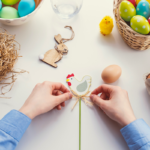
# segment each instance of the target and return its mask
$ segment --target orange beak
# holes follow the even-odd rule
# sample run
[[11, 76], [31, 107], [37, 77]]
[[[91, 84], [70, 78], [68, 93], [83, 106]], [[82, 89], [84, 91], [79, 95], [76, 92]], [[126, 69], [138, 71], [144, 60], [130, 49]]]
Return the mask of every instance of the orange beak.
[[106, 20], [106, 25], [108, 23]]

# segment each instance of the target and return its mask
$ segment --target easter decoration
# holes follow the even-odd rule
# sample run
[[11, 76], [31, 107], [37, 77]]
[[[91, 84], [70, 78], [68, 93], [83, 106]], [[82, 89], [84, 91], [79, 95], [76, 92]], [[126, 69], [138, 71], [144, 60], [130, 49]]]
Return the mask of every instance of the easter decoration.
[[18, 6], [18, 12], [20, 17], [23, 17], [29, 14], [34, 11], [35, 7], [35, 1], [33, 0], [21, 0]]
[[113, 10], [115, 17], [116, 22], [119, 32], [121, 35], [126, 44], [127, 44], [132, 48], [138, 50], [145, 50], [150, 48], [150, 44], [149, 46], [150, 40], [150, 24], [149, 26], [150, 18], [149, 20], [150, 14], [150, 0], [114, 0], [114, 8]]
[[[16, 79], [17, 74], [26, 72], [25, 70], [17, 71], [14, 70], [14, 65], [16, 62], [19, 56], [20, 44], [16, 41], [15, 40], [15, 35], [13, 35], [9, 34], [5, 29], [4, 31], [1, 27], [0, 32], [0, 59], [0, 77], [1, 91], [0, 95], [3, 95], [11, 90], [17, 78]], [[6, 97], [0, 97], [1, 98], [8, 98]], [[7, 89], [5, 88], [8, 87]]]
[[117, 65], [111, 65], [107, 67], [106, 67], [103, 71], [101, 75], [102, 78], [105, 83], [112, 83], [116, 81], [120, 78], [122, 72], [121, 68]]
[[136, 6], [136, 0], [126, 0], [130, 2], [134, 5], [135, 8]]
[[109, 16], [105, 16], [101, 21], [99, 24], [100, 30], [101, 32], [104, 36], [110, 34], [111, 33], [114, 26], [113, 23], [113, 19]]
[[73, 40], [73, 39], [75, 35], [75, 34], [71, 26], [66, 26], [63, 28], [69, 28], [72, 32], [71, 38], [69, 39], [62, 38], [60, 34], [54, 36], [54, 38], [58, 44], [58, 46], [56, 43], [54, 49], [52, 49], [48, 51], [44, 54], [41, 54], [39, 57], [40, 60], [56, 68], [57, 66], [56, 62], [57, 62], [62, 59], [63, 55], [64, 55], [68, 53], [68, 49], [66, 45], [64, 43], [68, 41]]
[[[134, 0], [136, 1], [136, 5], [138, 5], [138, 3], [142, 0]], [[150, 3], [150, 0], [146, 0], [146, 1]]]
[[0, 14], [0, 18], [9, 19], [14, 19], [16, 18], [23, 17], [33, 12], [37, 6], [38, 6], [41, 1], [42, 0], [34, 0], [36, 1], [32, 0], [4, 0], [0, 1], [0, 10], [1, 10]]
[[77, 99], [73, 107], [72, 106], [72, 111], [78, 102], [79, 102], [79, 150], [81, 150], [81, 101], [82, 99], [85, 103], [86, 104], [90, 105], [91, 107], [93, 104], [93, 103], [85, 99], [89, 96], [87, 96], [90, 92], [89, 90], [91, 86], [92, 78], [88, 75], [84, 76], [81, 81], [78, 81], [74, 76], [74, 74], [71, 74], [67, 76], [67, 80], [66, 81], [68, 84], [69, 88], [73, 95], [73, 97], [75, 97]]

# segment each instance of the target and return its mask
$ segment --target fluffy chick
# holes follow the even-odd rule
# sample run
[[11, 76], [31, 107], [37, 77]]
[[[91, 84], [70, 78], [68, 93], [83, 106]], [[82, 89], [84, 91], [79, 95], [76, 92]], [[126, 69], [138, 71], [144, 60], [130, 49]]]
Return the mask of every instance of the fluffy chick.
[[105, 16], [101, 21], [99, 25], [101, 33], [105, 36], [106, 35], [107, 35], [111, 33], [114, 26], [113, 23], [113, 19], [109, 16]]

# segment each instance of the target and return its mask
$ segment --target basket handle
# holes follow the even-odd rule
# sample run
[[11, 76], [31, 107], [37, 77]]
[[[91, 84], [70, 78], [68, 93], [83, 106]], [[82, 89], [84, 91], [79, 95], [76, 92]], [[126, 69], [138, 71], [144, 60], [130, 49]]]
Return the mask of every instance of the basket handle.
[[113, 10], [114, 9], [116, 9], [120, 4], [123, 0], [114, 0]]

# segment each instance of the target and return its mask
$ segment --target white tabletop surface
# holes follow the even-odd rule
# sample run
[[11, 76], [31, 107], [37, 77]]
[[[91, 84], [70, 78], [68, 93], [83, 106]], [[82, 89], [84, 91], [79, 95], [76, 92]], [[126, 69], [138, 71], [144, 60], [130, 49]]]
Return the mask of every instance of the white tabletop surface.
[[[85, 0], [82, 8], [79, 14], [71, 20], [62, 20], [55, 15], [51, 7], [49, 0], [45, 0], [44, 3], [33, 19], [29, 22], [21, 26], [12, 27], [1, 25], [12, 34], [16, 34], [16, 39], [21, 45], [20, 53], [23, 57], [19, 59], [14, 68], [19, 68], [24, 69], [30, 72], [29, 74], [20, 74], [12, 90], [5, 96], [11, 96], [11, 99], [0, 99], [0, 118], [1, 118], [12, 109], [19, 109], [23, 104], [36, 84], [47, 80], [61, 82], [67, 86], [66, 81], [66, 76], [70, 73], [74, 73], [77, 78], [80, 79], [86, 74], [91, 75], [93, 80], [91, 90], [93, 90], [100, 85], [104, 83], [101, 78], [101, 71], [108, 65], [115, 64], [119, 65], [122, 69], [122, 77], [112, 85], [120, 86], [128, 91], [132, 107], [137, 118], [143, 118], [150, 126], [150, 98], [146, 90], [143, 77], [144, 74], [150, 71], [150, 50], [142, 51], [134, 51], [125, 44], [120, 35], [115, 24], [112, 34], [108, 36], [101, 35], [99, 31], [99, 23], [105, 15], [109, 15], [113, 17], [113, 4], [112, 0]], [[79, 121], [78, 104], [72, 112], [71, 108], [74, 104], [76, 100], [71, 100], [66, 103], [66, 107], [60, 111], [54, 110], [46, 114], [40, 116], [34, 119], [21, 140], [16, 150], [78, 150], [78, 123]], [[96, 107], [89, 108], [82, 101], [82, 150], [127, 150], [128, 148], [120, 132], [120, 128], [118, 124], [112, 121]], [[75, 32], [75, 36], [74, 40], [66, 43], [69, 49], [69, 53], [58, 63], [58, 68], [56, 69], [38, 60], [39, 55], [54, 47], [55, 43], [54, 36], [59, 33], [64, 37], [69, 38], [71, 33], [68, 29], [64, 29], [64, 25], [71, 25]]]

